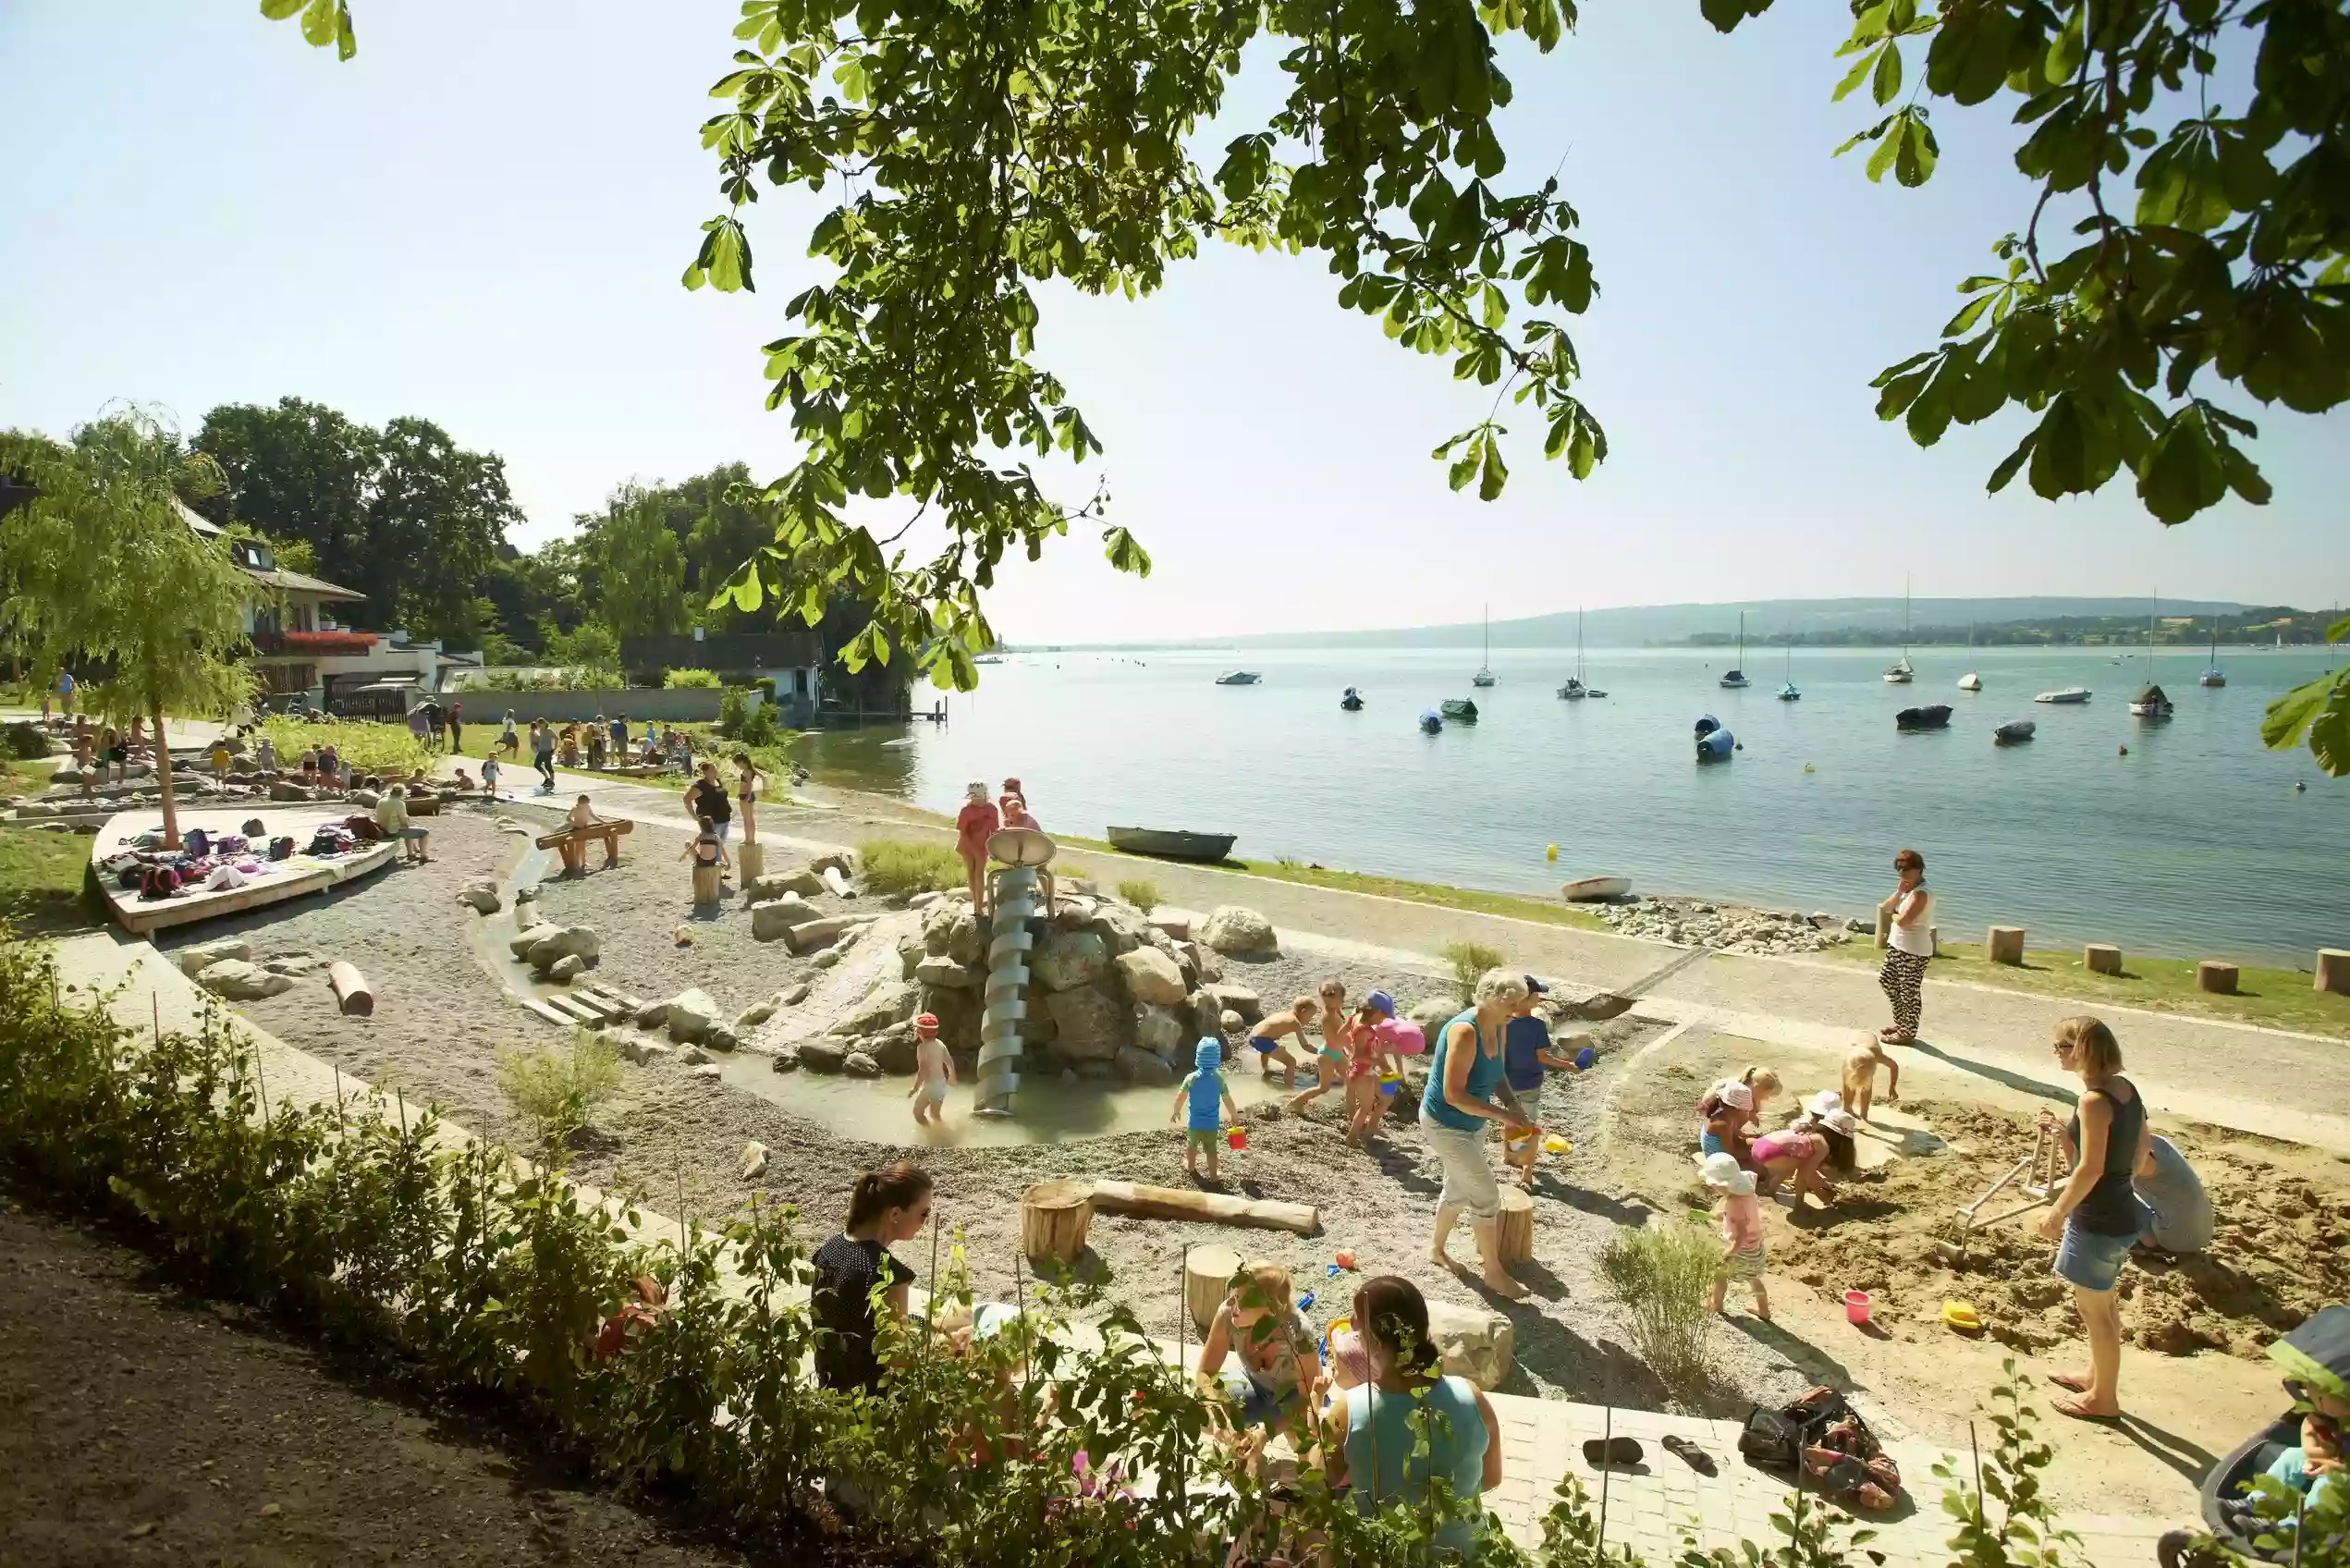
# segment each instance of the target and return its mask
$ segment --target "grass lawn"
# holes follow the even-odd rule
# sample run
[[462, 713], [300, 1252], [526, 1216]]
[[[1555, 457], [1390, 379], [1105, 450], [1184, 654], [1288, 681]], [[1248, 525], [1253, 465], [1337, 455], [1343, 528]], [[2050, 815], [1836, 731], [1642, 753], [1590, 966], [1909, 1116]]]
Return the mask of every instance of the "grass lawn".
[[[2209, 995], [2196, 990], [2194, 961], [2124, 955], [2124, 974], [2110, 976], [2087, 971], [2078, 951], [2027, 949], [2023, 966], [1989, 963], [1980, 945], [1946, 943], [1929, 967], [1929, 978], [1963, 981], [2050, 996], [2213, 1018], [2350, 1039], [2350, 998], [2315, 991], [2309, 973], [2242, 965], [2236, 996]], [[1821, 957], [1874, 967], [1880, 956], [1868, 943], [1859, 941], [1823, 950]]]
[[84, 890], [92, 841], [83, 834], [53, 832], [42, 827], [0, 827], [0, 925], [12, 937], [36, 936], [86, 928], [103, 917]]

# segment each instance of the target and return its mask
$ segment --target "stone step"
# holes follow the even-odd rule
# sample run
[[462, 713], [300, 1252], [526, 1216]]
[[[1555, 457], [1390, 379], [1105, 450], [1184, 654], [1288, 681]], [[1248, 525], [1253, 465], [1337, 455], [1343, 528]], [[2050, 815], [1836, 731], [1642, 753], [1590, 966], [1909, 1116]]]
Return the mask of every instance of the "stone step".
[[568, 1022], [595, 1025], [605, 1021], [603, 1016], [574, 998], [567, 996], [555, 996], [545, 998], [548, 1007], [566, 1018]]
[[577, 1021], [538, 998], [527, 998], [522, 999], [522, 1004], [525, 1008], [561, 1028], [568, 1030], [575, 1026]]

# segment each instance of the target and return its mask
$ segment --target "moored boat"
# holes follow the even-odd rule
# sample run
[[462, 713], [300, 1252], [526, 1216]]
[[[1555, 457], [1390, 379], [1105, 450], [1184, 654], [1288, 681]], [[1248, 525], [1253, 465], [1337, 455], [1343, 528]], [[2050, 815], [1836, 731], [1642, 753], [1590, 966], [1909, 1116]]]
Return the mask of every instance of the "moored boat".
[[1958, 690], [1968, 692], [1978, 692], [1982, 690], [1982, 680], [1977, 672], [1969, 671], [1960, 678], [1957, 683]]
[[1365, 706], [1365, 701], [1357, 688], [1351, 686], [1346, 688], [1340, 701], [1340, 706], [1345, 712], [1360, 712]]
[[2210, 644], [2210, 663], [2198, 679], [2199, 685], [2208, 688], [2219, 688], [2226, 686], [2226, 678], [2217, 661], [2217, 625], [2216, 619]]
[[2018, 719], [2001, 724], [1994, 729], [1994, 741], [1996, 745], [2009, 745], [2032, 741], [2037, 730], [2034, 721]]
[[2074, 686], [2038, 693], [2033, 698], [2036, 703], [2052, 704], [2085, 704], [2091, 700], [2092, 692], [2085, 687]]
[[1558, 689], [1557, 694], [1561, 700], [1575, 701], [1584, 700], [1588, 694], [1587, 690], [1578, 678], [1570, 677], [1566, 682]]
[[1732, 760], [1736, 744], [1732, 735], [1714, 716], [1705, 715], [1695, 722], [1694, 734], [1696, 761], [1707, 763]]
[[1952, 710], [1947, 704], [1930, 704], [1902, 709], [1895, 715], [1897, 729], [1903, 731], [1920, 731], [1948, 728]]
[[1439, 705], [1439, 710], [1443, 717], [1458, 722], [1472, 723], [1477, 722], [1479, 715], [1475, 703], [1470, 699], [1446, 699]]
[[1245, 686], [1258, 684], [1262, 679], [1261, 673], [1242, 669], [1233, 669], [1226, 672], [1216, 678], [1215, 683], [1223, 686]]
[[2132, 715], [2142, 717], [2167, 718], [2173, 716], [2174, 705], [2159, 685], [2149, 684], [2133, 698], [2127, 708]]
[[1480, 667], [1472, 679], [1473, 687], [1481, 689], [1493, 687], [1497, 682], [1497, 679], [1489, 668], [1489, 610], [1485, 618], [1484, 652]]
[[1236, 840], [1236, 835], [1112, 826], [1106, 827], [1106, 837], [1115, 849], [1133, 854], [1186, 861], [1215, 862], [1226, 859]]
[[1440, 732], [1443, 727], [1443, 719], [1437, 710], [1425, 710], [1419, 717], [1417, 723], [1422, 731], [1428, 734], [1436, 734]]
[[1573, 880], [1562, 885], [1561, 892], [1562, 899], [1572, 902], [1611, 900], [1628, 896], [1633, 883], [1628, 876], [1603, 875]]

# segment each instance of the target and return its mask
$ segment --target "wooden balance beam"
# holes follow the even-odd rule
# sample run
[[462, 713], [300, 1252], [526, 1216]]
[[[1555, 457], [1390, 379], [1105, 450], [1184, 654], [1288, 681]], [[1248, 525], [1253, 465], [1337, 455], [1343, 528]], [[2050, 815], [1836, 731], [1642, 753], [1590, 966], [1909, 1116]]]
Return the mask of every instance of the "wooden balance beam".
[[583, 870], [585, 848], [590, 842], [601, 841], [605, 849], [606, 868], [620, 863], [619, 838], [632, 831], [632, 820], [615, 819], [583, 827], [568, 827], [538, 838], [535, 841], [537, 848], [558, 850], [565, 871], [575, 874]]

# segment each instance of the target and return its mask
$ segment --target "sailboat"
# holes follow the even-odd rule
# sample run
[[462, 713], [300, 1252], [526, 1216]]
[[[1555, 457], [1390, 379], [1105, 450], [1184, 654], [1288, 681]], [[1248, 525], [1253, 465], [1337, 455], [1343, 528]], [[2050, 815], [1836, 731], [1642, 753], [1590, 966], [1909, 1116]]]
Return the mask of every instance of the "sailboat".
[[2199, 678], [2199, 685], [2208, 688], [2220, 688], [2226, 686], [2226, 678], [2217, 662], [2217, 643], [2218, 619], [2215, 615], [2211, 640], [2210, 663]]
[[1908, 656], [1908, 646], [1911, 630], [1910, 592], [1909, 579], [1904, 577], [1904, 628], [1902, 655], [1882, 672], [1882, 679], [1886, 683], [1905, 684], [1913, 682], [1915, 672]]
[[2150, 606], [2148, 628], [2146, 645], [2148, 683], [2127, 705], [2132, 716], [2147, 718], [2166, 719], [2173, 716], [2174, 705], [2153, 679], [2153, 648], [2158, 606]]
[[1736, 664], [1720, 677], [1719, 685], [1730, 689], [1744, 689], [1752, 684], [1743, 670], [1743, 654], [1744, 613], [1741, 611], [1738, 639], [1738, 655]]
[[1478, 688], [1489, 688], [1497, 684], [1497, 679], [1489, 668], [1489, 606], [1485, 619], [1484, 658], [1478, 670], [1473, 678], [1472, 686]]
[[1799, 701], [1803, 693], [1792, 681], [1792, 658], [1793, 638], [1790, 632], [1786, 646], [1786, 676], [1776, 694], [1779, 701]]
[[1593, 695], [1584, 680], [1583, 609], [1579, 606], [1577, 627], [1577, 658], [1575, 671], [1557, 692], [1558, 697], [1563, 700], [1578, 701]]

